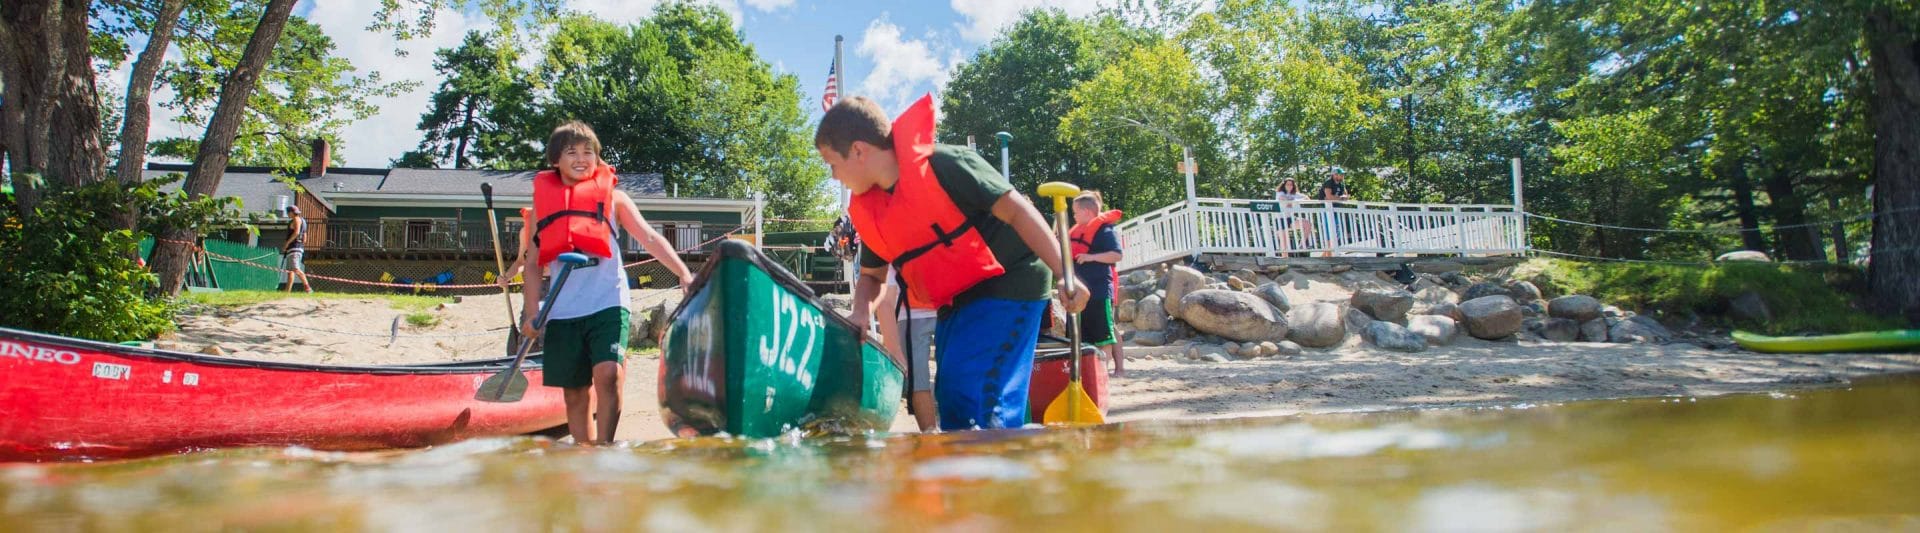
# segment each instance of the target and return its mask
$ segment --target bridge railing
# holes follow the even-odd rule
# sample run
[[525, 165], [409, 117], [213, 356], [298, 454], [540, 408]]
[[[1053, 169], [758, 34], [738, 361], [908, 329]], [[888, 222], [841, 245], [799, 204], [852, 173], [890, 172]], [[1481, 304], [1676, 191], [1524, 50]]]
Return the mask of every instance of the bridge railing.
[[1511, 205], [1408, 204], [1376, 202], [1276, 201], [1201, 198], [1175, 204], [1122, 222], [1118, 228], [1125, 252], [1119, 269], [1127, 270], [1198, 254], [1230, 254], [1276, 256], [1287, 254], [1507, 255], [1525, 252], [1524, 216]]

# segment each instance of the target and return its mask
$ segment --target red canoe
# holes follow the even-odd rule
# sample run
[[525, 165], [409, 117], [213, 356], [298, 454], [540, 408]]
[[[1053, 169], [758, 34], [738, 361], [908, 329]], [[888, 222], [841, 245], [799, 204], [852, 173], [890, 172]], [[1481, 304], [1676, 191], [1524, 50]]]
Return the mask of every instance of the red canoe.
[[565, 424], [563, 400], [557, 389], [538, 386], [541, 369], [533, 358], [525, 370], [533, 384], [520, 402], [489, 403], [473, 400], [479, 382], [505, 368], [509, 359], [413, 366], [333, 366], [262, 362], [155, 350], [0, 328], [0, 461], [38, 461], [125, 458], [216, 447], [296, 445], [327, 450], [355, 450], [425, 446], [473, 437], [526, 434]]

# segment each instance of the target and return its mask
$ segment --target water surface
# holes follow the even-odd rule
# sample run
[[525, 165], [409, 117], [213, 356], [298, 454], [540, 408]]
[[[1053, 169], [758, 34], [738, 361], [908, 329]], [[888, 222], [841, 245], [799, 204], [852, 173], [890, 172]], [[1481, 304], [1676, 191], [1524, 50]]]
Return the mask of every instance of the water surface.
[[1026, 530], [1206, 531], [1271, 529], [1514, 530], [1920, 530], [1920, 378], [1900, 377], [1858, 382], [1852, 388], [1709, 398], [1673, 398], [1212, 421], [1128, 423], [1088, 429], [849, 437], [678, 440], [602, 449], [574, 448], [535, 438], [475, 440], [431, 449], [352, 454], [293, 449], [226, 450], [113, 463], [0, 466], [0, 530], [414, 530], [487, 531], [606, 530]]

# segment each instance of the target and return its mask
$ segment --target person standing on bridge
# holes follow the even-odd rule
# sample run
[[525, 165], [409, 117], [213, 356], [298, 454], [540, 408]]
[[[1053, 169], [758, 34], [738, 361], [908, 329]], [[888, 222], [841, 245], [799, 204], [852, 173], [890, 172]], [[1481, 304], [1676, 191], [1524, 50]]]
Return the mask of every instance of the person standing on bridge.
[[[1336, 166], [1331, 168], [1331, 177], [1321, 185], [1318, 199], [1329, 202], [1343, 202], [1351, 199], [1345, 182], [1345, 173], [1341, 167]], [[1342, 213], [1334, 212], [1328, 228], [1326, 237], [1329, 250], [1322, 255], [1332, 256], [1331, 248], [1338, 246], [1343, 235], [1343, 229], [1345, 218]]]

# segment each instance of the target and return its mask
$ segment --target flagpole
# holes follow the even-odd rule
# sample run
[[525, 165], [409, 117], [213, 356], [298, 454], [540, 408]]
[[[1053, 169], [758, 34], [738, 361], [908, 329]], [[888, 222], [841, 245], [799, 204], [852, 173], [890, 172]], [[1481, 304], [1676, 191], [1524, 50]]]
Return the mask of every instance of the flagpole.
[[[834, 39], [835, 47], [833, 62], [833, 69], [836, 78], [835, 83], [841, 87], [845, 87], [848, 77], [845, 71], [842, 57], [844, 36], [836, 34]], [[850, 202], [850, 190], [842, 186], [842, 191], [838, 196], [840, 212], [845, 213]], [[841, 90], [840, 94], [845, 94], [845, 90]]]

